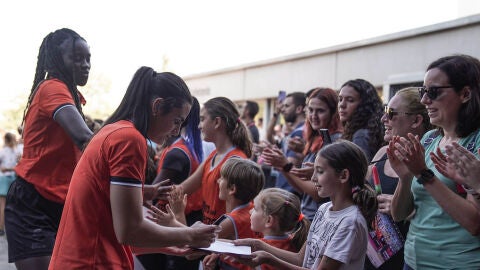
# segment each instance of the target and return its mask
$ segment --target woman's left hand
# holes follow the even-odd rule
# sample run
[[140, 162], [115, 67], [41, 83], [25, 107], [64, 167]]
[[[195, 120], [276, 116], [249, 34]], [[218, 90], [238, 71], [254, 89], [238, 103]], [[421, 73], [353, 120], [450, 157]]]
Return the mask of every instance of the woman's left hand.
[[312, 177], [314, 169], [313, 167], [313, 163], [309, 162], [304, 162], [302, 168], [292, 168], [290, 172], [292, 174], [296, 176], [300, 179], [304, 181], [310, 181]]
[[302, 153], [304, 150], [306, 142], [300, 137], [292, 137], [287, 140], [287, 148], [291, 150], [298, 153]]
[[277, 169], [281, 170], [288, 162], [287, 158], [284, 156], [282, 152], [278, 147], [275, 146], [271, 148], [265, 148], [262, 154], [262, 158], [263, 158], [265, 163]]

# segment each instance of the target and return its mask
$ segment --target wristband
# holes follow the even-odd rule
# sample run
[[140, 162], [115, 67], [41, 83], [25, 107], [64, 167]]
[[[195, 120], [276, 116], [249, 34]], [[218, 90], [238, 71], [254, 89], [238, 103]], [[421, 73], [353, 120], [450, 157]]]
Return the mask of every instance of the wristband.
[[285, 164], [282, 169], [283, 169], [283, 171], [287, 173], [291, 171], [290, 170], [293, 168], [293, 164], [294, 163], [290, 162], [286, 164]]
[[466, 185], [462, 184], [463, 189], [469, 194], [470, 194], [478, 201], [480, 201], [480, 194], [473, 189]]

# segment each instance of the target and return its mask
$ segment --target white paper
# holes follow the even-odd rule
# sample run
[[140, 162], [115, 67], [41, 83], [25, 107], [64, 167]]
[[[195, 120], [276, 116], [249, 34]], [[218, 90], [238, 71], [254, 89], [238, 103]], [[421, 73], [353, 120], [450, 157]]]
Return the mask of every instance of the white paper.
[[209, 245], [211, 246], [207, 248], [199, 248], [202, 250], [208, 251], [216, 253], [225, 253], [239, 255], [251, 255], [251, 247], [249, 246], [236, 246], [232, 243], [224, 241], [218, 240]]

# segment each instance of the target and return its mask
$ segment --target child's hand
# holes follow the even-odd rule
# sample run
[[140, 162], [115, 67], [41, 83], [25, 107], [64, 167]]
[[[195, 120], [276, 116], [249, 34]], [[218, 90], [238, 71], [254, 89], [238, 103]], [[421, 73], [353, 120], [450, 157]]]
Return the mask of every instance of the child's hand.
[[167, 212], [164, 212], [158, 208], [152, 205], [147, 212], [150, 216], [146, 216], [146, 218], [160, 225], [165, 226], [173, 227], [176, 223], [175, 215], [169, 205], [166, 205], [166, 208]]
[[218, 254], [209, 254], [204, 258], [202, 262], [203, 264], [203, 269], [208, 270], [214, 270], [216, 267], [217, 260], [219, 259], [220, 255]]
[[233, 240], [233, 244], [237, 246], [250, 246], [252, 249], [252, 251], [264, 250], [263, 244], [265, 243], [259, 239], [249, 238], [243, 238], [245, 239], [241, 239]]
[[168, 197], [169, 204], [174, 214], [177, 216], [180, 214], [183, 215], [185, 211], [185, 209], [187, 202], [187, 195], [186, 195], [181, 187], [175, 187], [170, 193]]

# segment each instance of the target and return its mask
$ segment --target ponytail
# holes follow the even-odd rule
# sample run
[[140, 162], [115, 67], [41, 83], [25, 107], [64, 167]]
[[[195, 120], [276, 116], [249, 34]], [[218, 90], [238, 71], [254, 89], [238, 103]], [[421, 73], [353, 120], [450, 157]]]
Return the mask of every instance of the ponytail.
[[239, 120], [240, 115], [237, 109], [235, 104], [229, 99], [225, 97], [216, 97], [207, 101], [204, 106], [211, 118], [219, 117], [224, 121], [226, 128], [226, 133], [233, 145], [237, 147], [245, 153], [247, 157], [251, 157], [253, 153], [252, 150], [252, 141], [250, 137], [249, 132], [247, 128], [243, 122]]
[[[373, 228], [373, 222], [375, 218], [378, 208], [378, 203], [376, 197], [376, 192], [368, 185], [364, 185], [361, 187], [356, 186], [358, 189], [358, 191], [353, 191], [353, 201], [358, 207], [365, 219], [368, 227], [371, 231]], [[355, 188], [351, 189], [354, 190]]]
[[292, 238], [291, 242], [294, 247], [298, 250], [300, 250], [304, 244], [307, 239], [310, 226], [310, 220], [302, 215], [301, 213], [296, 230], [291, 233], [292, 234]]
[[233, 144], [239, 148], [245, 153], [247, 157], [251, 157], [253, 153], [252, 148], [252, 142], [251, 135], [244, 123], [238, 119], [237, 121], [237, 125], [236, 126], [231, 133], [231, 136], [229, 136]]

